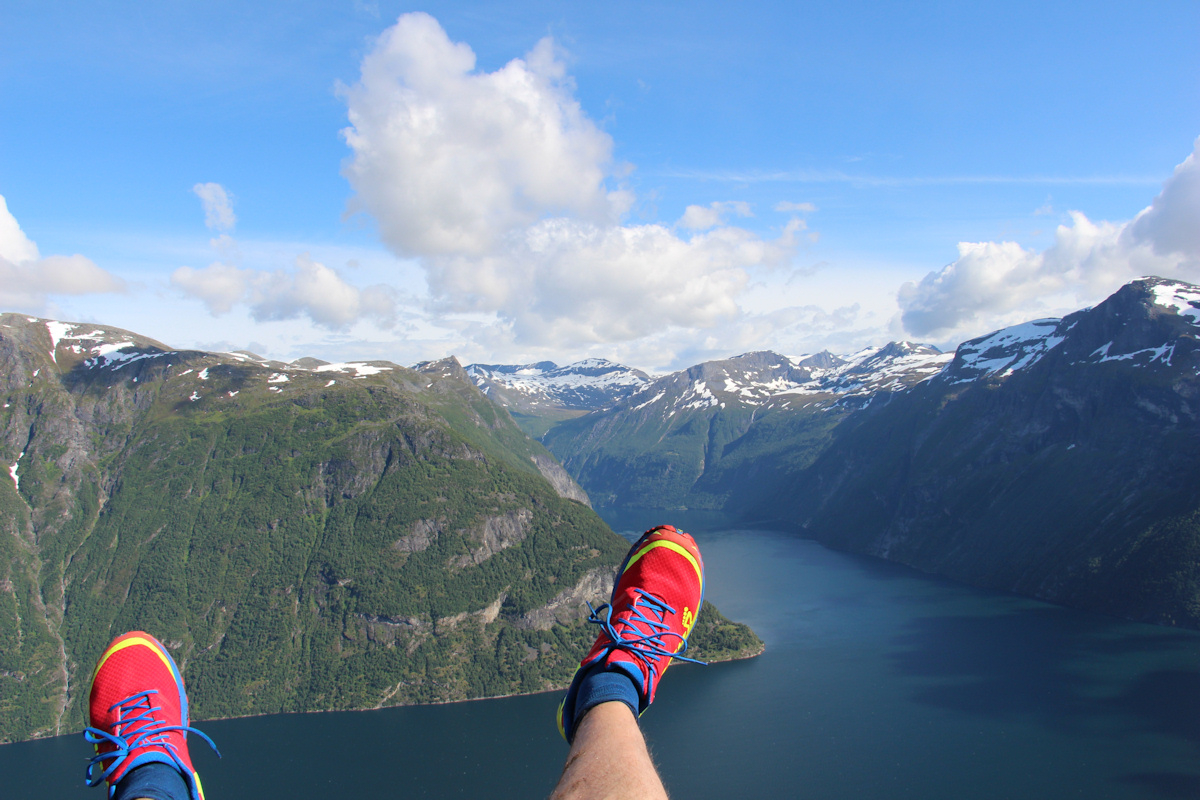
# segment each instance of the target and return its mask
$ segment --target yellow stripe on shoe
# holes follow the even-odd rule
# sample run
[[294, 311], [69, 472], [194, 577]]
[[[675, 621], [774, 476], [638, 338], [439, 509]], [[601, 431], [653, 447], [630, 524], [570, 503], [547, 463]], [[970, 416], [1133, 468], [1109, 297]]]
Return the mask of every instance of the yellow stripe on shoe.
[[686, 558], [694, 568], [702, 588], [703, 584], [703, 572], [697, 560], [689, 550], [679, 543], [667, 540], [657, 540], [648, 544], [631, 557], [626, 565], [626, 571], [641, 558], [653, 549], [659, 547], [665, 547], [678, 553]]
[[129, 646], [142, 645], [151, 648], [174, 677], [174, 673], [170, 661], [166, 655], [154, 641], [141, 637], [131, 637], [112, 646], [102, 655], [93, 672], [92, 681], [93, 683], [101, 668], [110, 657]]

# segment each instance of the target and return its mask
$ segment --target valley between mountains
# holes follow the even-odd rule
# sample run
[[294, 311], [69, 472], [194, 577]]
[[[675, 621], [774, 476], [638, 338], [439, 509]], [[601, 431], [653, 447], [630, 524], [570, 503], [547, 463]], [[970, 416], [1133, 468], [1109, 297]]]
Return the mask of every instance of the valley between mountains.
[[[1157, 624], [1200, 627], [1200, 287], [1156, 277], [1132, 282], [1092, 309], [1008, 328], [964, 343], [953, 353], [902, 341], [848, 355], [753, 352], [658, 376], [596, 358], [574, 364], [461, 365], [453, 357], [408, 368], [387, 362], [268, 361], [250, 353], [182, 351], [123, 330], [10, 315], [0, 316], [0, 449], [10, 480], [0, 481], [0, 728], [8, 741], [78, 730], [91, 662], [114, 632], [137, 626], [159, 632], [186, 671], [198, 718], [445, 701], [547, 689], [565, 684], [594, 631], [584, 623], [585, 601], [603, 602], [626, 544], [592, 510], [666, 522], [697, 511], [733, 526], [768, 526], [969, 583]], [[706, 607], [688, 654], [715, 660], [751, 656], [763, 647], [753, 632]]]
[[1150, 278], [1129, 283], [1099, 305], [1058, 319], [1035, 320], [965, 342], [951, 354], [913, 343], [893, 343], [846, 356], [823, 353], [793, 358], [770, 352], [751, 353], [654, 378], [619, 366], [592, 361], [561, 368], [548, 364], [507, 367], [472, 365], [467, 370], [482, 389], [510, 409], [515, 419], [544, 442], [601, 508], [715, 512], [732, 525], [767, 525], [789, 529], [837, 548], [884, 558], [978, 586], [1003, 590], [1147, 622], [1200, 629], [1200, 287], [1176, 281]]

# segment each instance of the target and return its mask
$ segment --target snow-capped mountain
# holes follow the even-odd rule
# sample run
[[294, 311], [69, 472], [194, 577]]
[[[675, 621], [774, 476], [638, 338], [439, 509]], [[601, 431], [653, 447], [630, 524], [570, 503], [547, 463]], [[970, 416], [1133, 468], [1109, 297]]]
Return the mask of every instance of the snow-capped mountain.
[[942, 374], [845, 425], [812, 464], [781, 483], [775, 492], [777, 514], [795, 521], [809, 535], [841, 549], [870, 553], [959, 580], [1151, 622], [1200, 628], [1200, 403], [1200, 286], [1151, 277], [1129, 283], [1098, 305], [1058, 319], [1037, 320], [964, 342]]
[[[1193, 350], [1200, 328], [1200, 288], [1187, 283], [1159, 278], [1148, 278], [1129, 284], [1131, 302], [1139, 307], [1122, 308], [1119, 319], [1112, 309], [1114, 297], [1101, 315], [1092, 314], [1092, 309], [1085, 309], [1061, 319], [1042, 319], [1009, 327], [963, 343], [940, 379], [958, 384], [985, 379], [1001, 380], [1032, 367], [1051, 354], [1061, 358], [1071, 365], [1122, 362], [1137, 368], [1171, 367]], [[1162, 321], [1162, 325], [1152, 326], [1150, 321]]]
[[180, 378], [192, 375], [196, 381], [208, 380], [210, 369], [233, 365], [259, 367], [274, 392], [283, 392], [282, 384], [299, 375], [325, 375], [330, 383], [339, 379], [361, 378], [391, 371], [407, 372], [400, 365], [384, 360], [332, 363], [305, 357], [289, 363], [265, 358], [248, 351], [214, 352], [175, 349], [155, 340], [123, 329], [89, 323], [72, 323], [11, 314], [0, 315], [0, 328], [44, 328], [47, 355], [60, 372], [73, 371], [77, 379], [107, 375], [114, 380], [137, 364], [153, 364], [164, 367], [186, 363], [194, 368], [175, 373]]
[[728, 481], [729, 474], [767, 451], [802, 460], [815, 453], [808, 439], [821, 438], [852, 411], [885, 400], [938, 374], [951, 357], [927, 346], [907, 343], [895, 343], [842, 357], [826, 352], [790, 358], [767, 350], [704, 363], [651, 380], [622, 400], [582, 416], [559, 417], [539, 430], [529, 427], [580, 482], [592, 485], [591, 497], [602, 505], [685, 506], [720, 506], [736, 491], [740, 476]]
[[937, 375], [953, 356], [926, 345], [898, 342], [840, 357], [826, 351], [813, 355], [786, 357], [770, 351], [753, 352], [722, 360], [708, 362], [649, 382], [614, 407], [614, 411], [641, 412], [645, 410], [669, 416], [679, 412], [731, 407], [781, 409], [860, 407], [879, 394], [890, 395]]
[[561, 367], [549, 361], [523, 365], [470, 364], [466, 368], [467, 373], [480, 389], [495, 401], [511, 410], [529, 413], [558, 409], [590, 411], [611, 406], [644, 386], [650, 379], [646, 373], [604, 359], [590, 358]]
[[926, 345], [898, 342], [840, 357], [828, 352], [790, 357], [767, 351], [752, 352], [722, 360], [708, 362], [654, 379], [641, 371], [601, 359], [588, 359], [562, 367], [550, 362], [521, 365], [471, 364], [465, 369], [478, 386], [493, 399], [512, 410], [534, 415], [558, 410], [595, 411], [656, 407], [670, 414], [678, 410], [738, 406], [771, 406], [861, 404], [880, 392], [894, 393], [937, 374], [953, 356]]

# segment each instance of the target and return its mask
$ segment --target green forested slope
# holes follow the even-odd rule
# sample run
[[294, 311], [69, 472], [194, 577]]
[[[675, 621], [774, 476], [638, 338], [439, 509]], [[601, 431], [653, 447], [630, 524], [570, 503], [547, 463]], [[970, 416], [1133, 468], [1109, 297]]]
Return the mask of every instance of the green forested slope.
[[598, 412], [560, 423], [549, 430], [542, 440], [586, 489], [598, 507], [676, 510], [719, 510], [753, 519], [762, 518], [764, 507], [781, 485], [808, 465], [828, 440], [829, 433], [848, 413], [840, 409], [798, 410], [758, 409], [732, 406], [697, 409], [664, 416], [658, 408]]
[[[566, 681], [595, 631], [582, 623], [585, 599], [602, 599], [626, 545], [584, 504], [559, 496], [531, 460], [546, 453], [461, 376], [454, 361], [428, 365], [418, 372], [398, 368], [314, 372], [202, 353], [172, 351], [124, 332], [105, 331], [104, 342], [128, 338], [130, 346], [106, 361], [89, 342], [51, 341], [45, 323], [5, 314], [0, 320], [2, 456], [15, 480], [0, 480], [0, 741], [79, 729], [92, 664], [112, 635], [131, 628], [147, 629], [166, 643], [186, 673], [196, 718], [450, 700], [548, 688]], [[709, 654], [720, 657], [753, 650], [758, 640], [743, 626], [727, 625], [714, 613]]]

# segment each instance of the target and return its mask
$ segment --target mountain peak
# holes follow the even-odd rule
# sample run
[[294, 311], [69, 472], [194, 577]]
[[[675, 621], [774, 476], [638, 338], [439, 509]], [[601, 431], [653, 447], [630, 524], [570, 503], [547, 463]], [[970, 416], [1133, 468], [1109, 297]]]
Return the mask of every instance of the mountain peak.
[[1200, 349], [1200, 287], [1183, 281], [1153, 277], [1148, 277], [1130, 282], [1093, 308], [1086, 308], [1062, 318], [1039, 319], [1002, 329], [968, 341], [960, 345], [942, 377], [954, 383], [964, 383], [984, 379], [1004, 379], [1035, 366], [1052, 353], [1066, 364], [1124, 362], [1133, 367], [1167, 367], [1180, 364]]
[[1200, 325], [1200, 287], [1186, 282], [1155, 277], [1149, 277], [1134, 282], [1128, 285], [1146, 290], [1152, 304], [1158, 308], [1174, 313], [1189, 320], [1195, 325]]
[[832, 369], [846, 362], [845, 360], [826, 349], [816, 354], [798, 356], [790, 359], [795, 366], [822, 369]]

